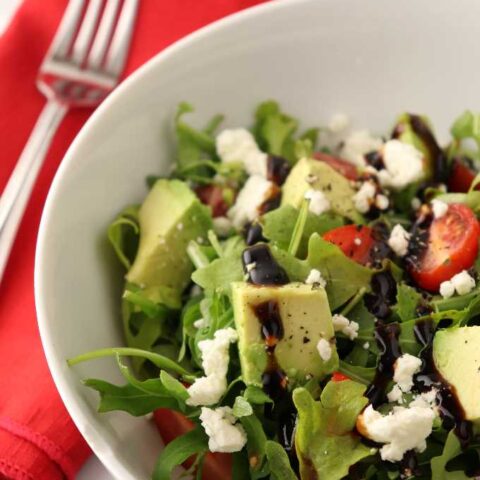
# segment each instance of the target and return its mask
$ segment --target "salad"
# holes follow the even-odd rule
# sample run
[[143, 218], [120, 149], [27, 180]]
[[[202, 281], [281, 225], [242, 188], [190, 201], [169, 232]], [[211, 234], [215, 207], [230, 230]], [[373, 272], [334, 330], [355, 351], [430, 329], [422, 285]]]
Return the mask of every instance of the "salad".
[[99, 379], [85, 379], [85, 384], [100, 394], [99, 412], [119, 410], [138, 417], [152, 414], [166, 443], [151, 474], [155, 480], [167, 480], [181, 463], [194, 478], [251, 480], [423, 479], [448, 480], [480, 477], [480, 351], [480, 261], [478, 256], [480, 200], [480, 116], [467, 111], [453, 123], [449, 145], [440, 147], [427, 117], [406, 113], [399, 116], [390, 134], [378, 137], [365, 130], [352, 130], [345, 115], [337, 115], [323, 128], [300, 129], [298, 120], [283, 112], [274, 100], [258, 105], [251, 128], [221, 128], [222, 116], [214, 116], [203, 129], [194, 128], [185, 120], [192, 107], [182, 103], [175, 118], [177, 158], [170, 176], [148, 176], [149, 193], [142, 204], [127, 206], [108, 227], [108, 239], [126, 273], [121, 308], [126, 347], [93, 351], [69, 360], [69, 365], [112, 355], [126, 382], [118, 386]]

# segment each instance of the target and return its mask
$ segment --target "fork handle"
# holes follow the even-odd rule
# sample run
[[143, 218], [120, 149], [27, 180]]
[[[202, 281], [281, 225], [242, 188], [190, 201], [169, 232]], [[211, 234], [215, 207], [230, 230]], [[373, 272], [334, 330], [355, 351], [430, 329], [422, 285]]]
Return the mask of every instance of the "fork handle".
[[26, 144], [0, 198], [0, 283], [20, 223], [37, 177], [57, 128], [66, 114], [68, 107], [54, 100], [49, 100], [41, 112]]

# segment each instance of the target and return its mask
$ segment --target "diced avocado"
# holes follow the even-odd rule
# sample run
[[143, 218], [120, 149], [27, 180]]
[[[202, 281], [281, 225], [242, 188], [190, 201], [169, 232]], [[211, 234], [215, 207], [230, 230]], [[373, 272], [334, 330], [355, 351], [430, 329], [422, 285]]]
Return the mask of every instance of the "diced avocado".
[[441, 375], [454, 389], [457, 397], [465, 412], [466, 419], [480, 423], [480, 326], [471, 326], [441, 330], [436, 333], [433, 344], [433, 356], [435, 365]]
[[206, 238], [207, 232], [212, 226], [211, 216], [207, 207], [203, 206], [194, 194], [183, 181], [161, 179], [155, 183], [141, 207], [139, 213], [140, 239], [138, 251], [133, 264], [126, 276], [127, 280], [146, 290], [165, 289], [174, 293], [179, 297], [189, 282], [193, 266], [186, 253], [187, 246], [190, 241], [199, 238]]
[[356, 192], [351, 185], [349, 180], [324, 162], [313, 159], [302, 158], [295, 166], [290, 173], [283, 187], [282, 205], [289, 204], [297, 208], [301, 205], [307, 190], [312, 189], [319, 190], [323, 192], [330, 202], [333, 211], [352, 220], [355, 223], [364, 223], [364, 219], [356, 209], [352, 198]]
[[392, 137], [397, 139], [404, 143], [412, 145], [424, 155], [423, 161], [426, 178], [436, 177], [441, 176], [434, 179], [438, 181], [446, 181], [445, 175], [448, 175], [448, 170], [446, 160], [442, 150], [439, 146], [434, 135], [427, 117], [405, 113], [398, 117], [397, 122], [392, 133]]
[[[257, 286], [242, 282], [233, 282], [232, 288], [235, 322], [239, 337], [239, 354], [243, 378], [246, 384], [262, 386], [262, 375], [266, 369], [268, 361], [265, 340], [262, 336], [262, 325], [254, 309], [266, 302], [276, 302], [283, 327], [283, 335], [276, 347], [274, 353], [279, 366], [290, 377], [302, 381], [309, 375], [320, 378], [338, 368], [338, 357], [333, 339], [334, 333], [331, 314], [326, 293], [323, 288], [299, 283], [292, 283], [282, 286]], [[323, 361], [317, 349], [317, 344], [322, 337], [331, 343], [332, 351], [331, 359]]]

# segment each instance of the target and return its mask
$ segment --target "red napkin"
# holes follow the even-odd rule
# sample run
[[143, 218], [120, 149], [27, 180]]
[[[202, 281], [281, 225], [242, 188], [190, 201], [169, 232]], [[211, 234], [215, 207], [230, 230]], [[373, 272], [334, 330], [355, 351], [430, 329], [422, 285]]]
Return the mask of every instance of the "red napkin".
[[[53, 176], [66, 149], [91, 112], [86, 110], [77, 110], [69, 113], [57, 133], [35, 187], [11, 255], [0, 290], [0, 345], [1, 359], [0, 382], [0, 477], [25, 480], [54, 480], [74, 477], [90, 454], [90, 450], [69, 417], [50, 376], [41, 345], [36, 322], [33, 289], [33, 271], [36, 236], [43, 204]], [[9, 28], [0, 39], [0, 192], [3, 188], [45, 102], [44, 97], [35, 89], [35, 75], [51, 41], [66, 4], [66, 0], [25, 0]], [[137, 23], [126, 71], [126, 76], [169, 44], [192, 31], [223, 16], [258, 3], [263, 0], [141, 0]]]

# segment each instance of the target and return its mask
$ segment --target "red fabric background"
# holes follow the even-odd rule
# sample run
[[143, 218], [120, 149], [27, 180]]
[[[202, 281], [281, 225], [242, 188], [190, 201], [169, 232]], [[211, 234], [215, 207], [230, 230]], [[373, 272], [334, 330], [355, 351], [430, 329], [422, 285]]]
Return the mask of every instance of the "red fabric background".
[[[45, 360], [36, 324], [33, 289], [33, 271], [36, 236], [44, 201], [55, 171], [69, 144], [90, 114], [86, 109], [69, 112], [57, 133], [35, 187], [16, 240], [0, 291], [0, 343], [1, 359], [0, 382], [0, 473], [9, 478], [32, 480], [54, 480], [73, 477], [91, 452], [70, 419], [51, 379]], [[67, 2], [63, 0], [25, 0], [8, 29], [0, 40], [0, 191], [4, 187], [18, 157], [45, 102], [35, 87], [35, 76]], [[169, 44], [202, 26], [235, 11], [260, 3], [261, 0], [140, 0], [139, 14], [125, 75], [130, 73]]]

